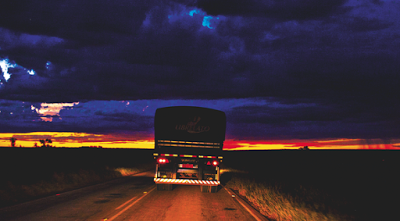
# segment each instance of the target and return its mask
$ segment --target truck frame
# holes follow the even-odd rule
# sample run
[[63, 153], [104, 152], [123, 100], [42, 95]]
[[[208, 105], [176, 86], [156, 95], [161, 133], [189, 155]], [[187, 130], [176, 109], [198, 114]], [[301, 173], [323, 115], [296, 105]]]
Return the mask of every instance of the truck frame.
[[206, 108], [187, 106], [174, 106], [174, 107], [157, 108], [154, 121], [155, 139], [155, 147], [154, 158], [156, 161], [155, 175], [154, 180], [157, 186], [157, 190], [172, 190], [174, 185], [199, 185], [202, 192], [217, 192], [220, 181], [220, 164], [223, 158], [222, 153], [223, 143], [225, 139], [226, 121], [226, 116], [224, 112], [218, 110]]

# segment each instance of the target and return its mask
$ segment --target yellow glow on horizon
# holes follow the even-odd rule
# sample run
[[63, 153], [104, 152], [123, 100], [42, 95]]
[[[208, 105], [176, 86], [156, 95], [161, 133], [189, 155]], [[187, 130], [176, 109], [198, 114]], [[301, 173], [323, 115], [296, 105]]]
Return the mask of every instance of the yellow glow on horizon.
[[[270, 144], [265, 144], [261, 143], [257, 144], [254, 144], [242, 142], [241, 143], [237, 143], [238, 147], [230, 149], [227, 151], [231, 150], [235, 151], [238, 150], [284, 150], [282, 149], [291, 150], [296, 150], [300, 148], [299, 146], [290, 145], [282, 143]], [[323, 147], [323, 148], [319, 147], [309, 146], [308, 147], [310, 150], [315, 149], [313, 150], [320, 149], [363, 149], [362, 146], [357, 144], [358, 145], [328, 145]]]
[[341, 138], [343, 139], [319, 140], [280, 140], [260, 141], [250, 140], [248, 141], [244, 140], [240, 141], [230, 140], [226, 140], [224, 146], [224, 150], [228, 151], [243, 150], [296, 150], [302, 148], [306, 146], [311, 150], [361, 150], [372, 149], [381, 150], [400, 149], [399, 139], [393, 139], [389, 142], [379, 139], [366, 140], [364, 139], [353, 139]]
[[[300, 148], [300, 146], [284, 144], [260, 144], [242, 143], [238, 143], [239, 147], [231, 149], [229, 150], [282, 150], [284, 149], [289, 150], [296, 150]], [[321, 147], [314, 146], [310, 145], [307, 147], [311, 150], [326, 149], [334, 150], [336, 149], [345, 150], [367, 149], [369, 149], [364, 147], [364, 145], [357, 144], [353, 144], [343, 145], [337, 144], [339, 145], [325, 145]], [[383, 144], [375, 148], [372, 149], [386, 149]]]
[[289, 147], [285, 144], [263, 144], [261, 143], [257, 144], [253, 144], [242, 142], [241, 143], [237, 143], [238, 146], [240, 146], [231, 150], [272, 150], [291, 149], [298, 149], [298, 147]]
[[[16, 138], [16, 147], [34, 147], [35, 143], [41, 147], [40, 139], [52, 139], [51, 145], [55, 147], [77, 148], [82, 147], [122, 148], [149, 149], [154, 149], [154, 140], [148, 135], [138, 134], [134, 135], [130, 134], [99, 134], [72, 132], [31, 132], [27, 133], [0, 133], [0, 147], [11, 147], [10, 137]], [[344, 139], [320, 140], [275, 140], [271, 141], [237, 140], [226, 140], [224, 143], [224, 150], [228, 151], [243, 150], [295, 150], [307, 146], [311, 150], [334, 150], [338, 149], [343, 150], [370, 149], [375, 149], [379, 150], [388, 149], [400, 149], [400, 139], [393, 139], [388, 142], [380, 139], [369, 140], [359, 139]]]
[[55, 147], [64, 147], [71, 148], [88, 147], [92, 146], [92, 147], [113, 148], [129, 148], [150, 149], [154, 149], [154, 141], [152, 140], [141, 139], [137, 140], [129, 139], [122, 135], [112, 135], [94, 134], [86, 133], [64, 132], [32, 132], [28, 133], [0, 133], [0, 147], [10, 147], [11, 145], [10, 138], [13, 137], [17, 138], [16, 143], [16, 147], [34, 147], [35, 143], [39, 146], [41, 146], [39, 139], [51, 139], [52, 141], [51, 145]]

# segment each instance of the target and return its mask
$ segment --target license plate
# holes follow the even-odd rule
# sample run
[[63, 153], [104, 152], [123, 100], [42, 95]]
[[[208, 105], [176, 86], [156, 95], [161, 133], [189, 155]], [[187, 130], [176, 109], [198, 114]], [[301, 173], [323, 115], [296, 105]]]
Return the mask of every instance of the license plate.
[[179, 167], [182, 168], [198, 168], [198, 166], [197, 165], [189, 164], [179, 164]]

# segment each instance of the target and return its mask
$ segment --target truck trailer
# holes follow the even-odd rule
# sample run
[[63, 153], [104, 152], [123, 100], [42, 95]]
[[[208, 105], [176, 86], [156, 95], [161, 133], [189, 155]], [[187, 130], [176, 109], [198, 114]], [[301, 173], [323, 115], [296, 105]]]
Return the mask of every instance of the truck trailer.
[[226, 123], [226, 116], [224, 112], [218, 110], [206, 108], [187, 106], [175, 106], [171, 107], [160, 108], [156, 110], [154, 122], [155, 140], [155, 151], [153, 155], [156, 162], [155, 176], [154, 180], [157, 186], [157, 190], [172, 190], [174, 185], [199, 185], [202, 192], [216, 192], [220, 183], [220, 164], [223, 158], [222, 154], [223, 144], [225, 139]]

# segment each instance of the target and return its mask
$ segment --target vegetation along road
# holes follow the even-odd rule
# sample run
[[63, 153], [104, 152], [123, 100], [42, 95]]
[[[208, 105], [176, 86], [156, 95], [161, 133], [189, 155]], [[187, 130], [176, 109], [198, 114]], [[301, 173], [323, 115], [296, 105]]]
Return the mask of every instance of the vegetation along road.
[[116, 220], [214, 220], [264, 220], [255, 217], [232, 196], [232, 192], [228, 192], [225, 188], [221, 187], [217, 193], [201, 193], [199, 186], [185, 186], [181, 185], [174, 187], [173, 191], [157, 191], [153, 179], [154, 175], [152, 170], [131, 176], [84, 188], [13, 206], [0, 209], [0, 220], [41, 220]]

